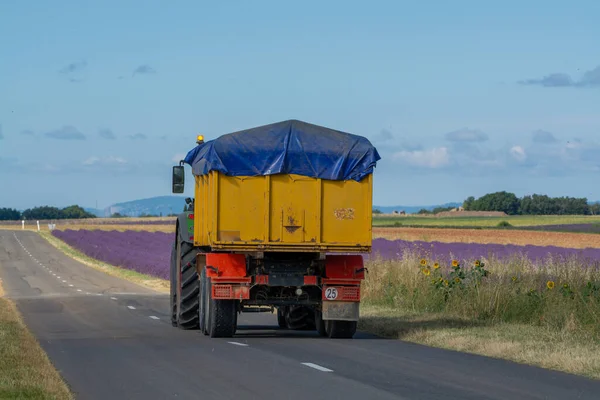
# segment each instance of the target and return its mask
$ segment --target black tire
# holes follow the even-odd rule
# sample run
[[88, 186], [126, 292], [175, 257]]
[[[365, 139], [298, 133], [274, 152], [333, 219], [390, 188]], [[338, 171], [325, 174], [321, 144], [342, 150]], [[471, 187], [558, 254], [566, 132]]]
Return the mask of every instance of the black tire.
[[314, 311], [310, 307], [302, 306], [290, 306], [286, 307], [285, 318], [288, 329], [295, 330], [315, 330], [315, 318]]
[[207, 310], [206, 303], [206, 291], [207, 293], [206, 284], [206, 270], [205, 267], [201, 272], [200, 277], [200, 281], [199, 304], [199, 327], [200, 331], [204, 334], [208, 334], [207, 325], [206, 308]]
[[210, 279], [206, 279], [207, 284], [206, 287], [208, 288], [206, 297], [208, 306], [208, 333], [211, 338], [226, 338], [231, 337], [235, 334], [237, 327], [237, 300], [216, 300], [211, 298], [212, 286]]
[[288, 327], [286, 320], [286, 308], [288, 307], [279, 307], [277, 310], [277, 319], [278, 325], [280, 329], [287, 329]]
[[327, 330], [326, 332], [325, 322], [322, 317], [322, 313], [320, 310], [316, 310], [315, 313], [315, 326], [317, 331], [320, 336], [325, 337], [327, 336]]
[[171, 319], [171, 323], [173, 327], [177, 327], [177, 292], [176, 288], [177, 282], [176, 278], [177, 260], [177, 250], [176, 241], [174, 241], [172, 247], [171, 253], [170, 272], [170, 301]]
[[348, 339], [352, 338], [356, 332], [357, 328], [357, 321], [350, 321], [330, 320], [326, 320], [325, 325], [326, 331], [329, 338]]
[[180, 250], [181, 268], [181, 298], [178, 299], [180, 308], [177, 323], [178, 327], [182, 329], [198, 329], [199, 325], [199, 297], [200, 283], [196, 267], [196, 256], [199, 252], [192, 244], [185, 242], [180, 242], [179, 246]]

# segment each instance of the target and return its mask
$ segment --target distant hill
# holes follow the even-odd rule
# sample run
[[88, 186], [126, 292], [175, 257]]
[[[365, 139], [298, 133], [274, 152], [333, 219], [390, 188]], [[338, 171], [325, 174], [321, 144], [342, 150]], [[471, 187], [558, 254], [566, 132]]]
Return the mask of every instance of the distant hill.
[[113, 204], [102, 211], [102, 217], [109, 217], [116, 213], [129, 217], [136, 217], [143, 215], [166, 216], [170, 214], [178, 214], [183, 212], [185, 204], [185, 197], [181, 196], [158, 196], [160, 197], [155, 197]]
[[453, 208], [462, 206], [463, 203], [453, 202], [454, 203], [449, 203], [438, 205], [411, 206], [376, 206], [378, 205], [373, 206], [373, 209], [377, 209], [381, 211], [381, 212], [385, 214], [389, 214], [395, 211], [404, 211], [408, 214], [416, 213], [422, 209], [425, 209], [431, 211], [435, 208], [442, 207], [453, 207]]

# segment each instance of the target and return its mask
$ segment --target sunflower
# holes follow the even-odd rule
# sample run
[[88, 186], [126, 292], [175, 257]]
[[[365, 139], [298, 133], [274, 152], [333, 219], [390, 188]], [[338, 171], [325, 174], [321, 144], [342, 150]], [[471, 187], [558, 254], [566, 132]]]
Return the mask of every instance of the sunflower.
[[461, 283], [459, 282], [461, 281], [459, 277], [457, 277], [453, 280], [457, 283]]
[[439, 263], [435, 262], [437, 263], [434, 263], [433, 267], [435, 268], [433, 269], [437, 269], [436, 270], [440, 268], [440, 267]]
[[555, 283], [552, 281], [548, 281], [546, 285], [548, 289], [553, 289], [555, 287]]
[[517, 281], [517, 277], [515, 276], [513, 276], [512, 279], [513, 282], [516, 282]]
[[452, 262], [452, 266], [454, 267], [458, 267], [459, 263], [458, 260], [453, 260]]
[[564, 285], [563, 283], [563, 288], [568, 289], [569, 287], [569, 286], [566, 282]]
[[476, 260], [475, 263], [475, 267], [480, 267], [481, 264], [479, 260]]
[[444, 285], [446, 286], [450, 285], [449, 284], [448, 280], [444, 280]]
[[421, 266], [426, 266], [427, 264], [427, 260], [425, 259], [421, 259], [420, 262]]
[[426, 268], [422, 270], [422, 271], [425, 276], [429, 276], [430, 275], [430, 271], [429, 268]]

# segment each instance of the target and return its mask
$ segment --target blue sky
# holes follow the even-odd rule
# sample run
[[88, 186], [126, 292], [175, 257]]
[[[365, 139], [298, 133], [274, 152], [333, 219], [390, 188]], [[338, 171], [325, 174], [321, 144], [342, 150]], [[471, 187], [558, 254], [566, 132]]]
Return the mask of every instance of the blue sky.
[[44, 204], [62, 207], [71, 204], [102, 208], [119, 201], [170, 194], [170, 165], [194, 146], [195, 135], [202, 132], [209, 139], [233, 131], [293, 118], [369, 137], [383, 156], [375, 174], [375, 203], [381, 205], [413, 205], [445, 203], [498, 190], [514, 191], [519, 196], [530, 193], [577, 196], [600, 199], [600, 59], [598, 50], [600, 3], [593, 1], [566, 2], [506, 1], [493, 4], [474, 1], [434, 2], [384, 1], [363, 2], [339, 1], [318, 2], [236, 1], [223, 2], [105, 1], [101, 2], [5, 0], [0, 8], [0, 206], [23, 208]]

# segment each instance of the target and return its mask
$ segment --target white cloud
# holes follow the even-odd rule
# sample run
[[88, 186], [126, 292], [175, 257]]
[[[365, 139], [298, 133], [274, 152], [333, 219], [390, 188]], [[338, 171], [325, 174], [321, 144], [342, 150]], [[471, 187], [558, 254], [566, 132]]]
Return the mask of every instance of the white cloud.
[[527, 158], [527, 154], [524, 148], [521, 146], [516, 145], [511, 148], [509, 152], [512, 157], [518, 161], [522, 162], [526, 160]]
[[393, 156], [393, 158], [409, 165], [428, 168], [439, 168], [448, 165], [450, 161], [448, 150], [446, 147], [440, 147], [427, 150], [419, 150], [407, 151], [405, 150], [397, 152]]

